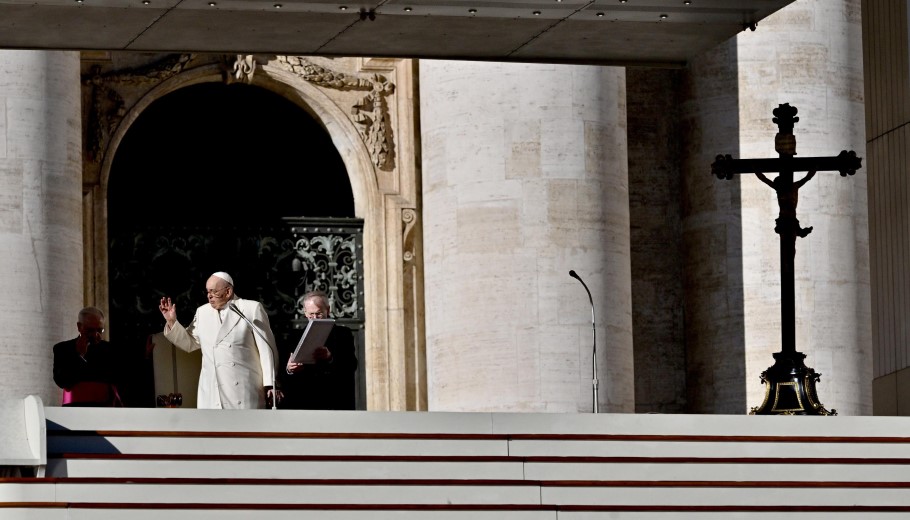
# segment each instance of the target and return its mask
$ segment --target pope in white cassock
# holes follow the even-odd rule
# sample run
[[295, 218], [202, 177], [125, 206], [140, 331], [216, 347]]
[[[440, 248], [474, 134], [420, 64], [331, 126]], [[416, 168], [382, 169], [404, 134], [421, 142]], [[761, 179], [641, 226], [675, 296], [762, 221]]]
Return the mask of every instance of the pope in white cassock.
[[241, 299], [234, 294], [233, 279], [226, 272], [216, 272], [206, 282], [208, 304], [198, 307], [191, 323], [186, 328], [177, 321], [176, 308], [169, 297], [161, 299], [159, 308], [166, 321], [164, 336], [177, 347], [188, 352], [201, 350], [203, 357], [198, 387], [197, 408], [232, 409], [265, 408], [267, 399], [274, 399], [276, 350], [275, 341], [264, 306], [258, 301]]

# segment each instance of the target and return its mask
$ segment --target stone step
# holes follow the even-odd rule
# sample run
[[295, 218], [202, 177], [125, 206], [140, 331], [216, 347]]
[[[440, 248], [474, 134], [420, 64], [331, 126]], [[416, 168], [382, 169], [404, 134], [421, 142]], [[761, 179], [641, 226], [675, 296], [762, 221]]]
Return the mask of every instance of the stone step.
[[[498, 507], [488, 509], [456, 507], [415, 507], [388, 509], [373, 505], [356, 508], [336, 508], [316, 506], [288, 506], [280, 503], [269, 507], [258, 504], [233, 507], [203, 504], [191, 506], [176, 505], [157, 507], [149, 507], [144, 504], [120, 505], [74, 504], [57, 503], [39, 507], [32, 506], [0, 508], [3, 520], [163, 520], [256, 520], [264, 518], [271, 520], [507, 520], [557, 520], [557, 512], [552, 508], [525, 510], [511, 510]], [[577, 520], [604, 520], [618, 518], [609, 513], [596, 516], [575, 516]]]
[[[48, 479], [43, 482], [0, 482], [0, 501], [7, 506], [0, 509], [0, 516], [6, 519], [5, 511], [13, 507], [47, 510], [58, 508], [107, 510], [114, 509], [199, 509], [222, 510], [257, 509], [339, 510], [512, 511], [548, 511], [601, 513], [607, 511], [673, 512], [704, 511], [751, 512], [851, 512], [910, 513], [909, 483], [896, 486], [891, 482], [833, 484], [829, 482], [802, 483], [786, 482], [742, 482], [735, 485], [723, 481], [675, 482], [602, 482], [597, 483], [505, 481], [420, 481], [380, 482], [364, 480], [350, 481], [298, 481], [286, 479], [106, 479]], [[857, 487], [864, 489], [859, 499], [846, 491]]]
[[69, 454], [61, 457], [49, 457], [46, 472], [47, 477], [188, 478], [225, 478], [245, 476], [253, 478], [314, 478], [337, 479], [365, 478], [388, 479], [507, 479], [599, 481], [603, 480], [680, 481], [702, 480], [727, 481], [820, 481], [845, 482], [910, 481], [910, 459], [775, 459], [751, 458], [715, 459], [627, 457], [623, 458], [519, 457], [481, 457], [307, 456], [291, 455], [258, 457], [246, 455], [166, 455]]
[[635, 455], [657, 458], [665, 457], [707, 459], [748, 458], [798, 458], [843, 459], [872, 459], [910, 460], [910, 438], [839, 437], [836, 442], [808, 438], [800, 440], [785, 436], [769, 436], [748, 438], [717, 435], [687, 436], [617, 435], [585, 435], [583, 439], [571, 434], [526, 435], [482, 434], [467, 436], [441, 433], [431, 434], [357, 433], [317, 433], [303, 432], [280, 434], [263, 432], [217, 431], [170, 432], [126, 430], [110, 431], [48, 431], [47, 451], [50, 455], [63, 453], [134, 454], [208, 454], [405, 456], [409, 455], [436, 456], [593, 457], [619, 457]]

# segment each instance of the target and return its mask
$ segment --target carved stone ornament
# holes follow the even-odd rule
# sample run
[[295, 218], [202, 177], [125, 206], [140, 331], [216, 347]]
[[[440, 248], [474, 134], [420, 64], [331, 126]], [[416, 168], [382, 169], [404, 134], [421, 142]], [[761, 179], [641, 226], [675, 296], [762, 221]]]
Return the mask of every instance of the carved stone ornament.
[[230, 66], [230, 72], [225, 75], [225, 82], [229, 84], [236, 82], [243, 82], [251, 85], [255, 70], [257, 67], [257, 63], [253, 55], [242, 55], [238, 54]]
[[417, 220], [417, 213], [415, 209], [409, 208], [403, 208], [401, 213], [403, 228], [402, 236], [403, 238], [403, 259], [405, 263], [411, 263], [415, 258], [414, 231]]
[[123, 87], [141, 85], [154, 86], [182, 72], [193, 58], [194, 54], [171, 55], [157, 62], [141, 67], [110, 71], [102, 73], [100, 66], [94, 65], [88, 74], [82, 76], [82, 83], [89, 89], [90, 103], [87, 116], [87, 126], [86, 147], [88, 160], [95, 163], [99, 162], [103, 156], [110, 137], [119, 125], [127, 111], [122, 95], [117, 91]]
[[293, 73], [302, 79], [317, 86], [345, 91], [368, 91], [360, 100], [352, 106], [351, 117], [369, 150], [374, 165], [381, 170], [389, 170], [393, 169], [394, 144], [386, 97], [394, 92], [395, 85], [379, 74], [372, 74], [369, 79], [331, 70], [298, 56], [277, 56], [277, 65]]

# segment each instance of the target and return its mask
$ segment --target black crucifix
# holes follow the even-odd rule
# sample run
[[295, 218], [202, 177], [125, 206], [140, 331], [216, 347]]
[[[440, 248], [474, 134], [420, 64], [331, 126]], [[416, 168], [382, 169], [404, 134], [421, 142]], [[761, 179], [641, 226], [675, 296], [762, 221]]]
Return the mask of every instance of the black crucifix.
[[[819, 171], [838, 171], [842, 177], [854, 174], [861, 166], [861, 159], [852, 151], [842, 151], [838, 156], [794, 158], [796, 145], [793, 127], [798, 120], [796, 108], [782, 103], [773, 112], [773, 122], [778, 125], [779, 131], [775, 138], [775, 150], [780, 154], [778, 159], [734, 159], [729, 155], [718, 155], [712, 166], [712, 173], [720, 179], [732, 179], [734, 174], [753, 173], [776, 191], [780, 210], [774, 231], [780, 235], [782, 345], [781, 352], [773, 354], [776, 363], [761, 374], [761, 382], [766, 385], [764, 403], [751, 409], [750, 414], [769, 415], [836, 415], [836, 410], [827, 411], [817, 397], [815, 386], [821, 376], [804, 364], [805, 354], [795, 350], [795, 315], [794, 262], [796, 237], [805, 237], [812, 231], [812, 227], [802, 228], [796, 216], [799, 188], [807, 182]], [[763, 174], [778, 171], [778, 175], [772, 182]], [[794, 182], [794, 172], [807, 172], [805, 176]]]

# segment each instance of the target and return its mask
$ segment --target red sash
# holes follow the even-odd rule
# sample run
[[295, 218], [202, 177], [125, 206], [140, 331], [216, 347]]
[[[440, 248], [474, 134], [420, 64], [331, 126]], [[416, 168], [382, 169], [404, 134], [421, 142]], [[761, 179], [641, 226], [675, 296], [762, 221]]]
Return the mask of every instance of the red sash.
[[103, 406], [114, 406], [118, 407], [123, 406], [115, 385], [107, 383], [89, 381], [76, 383], [70, 388], [64, 389], [62, 404], [67, 405], [95, 404]]

